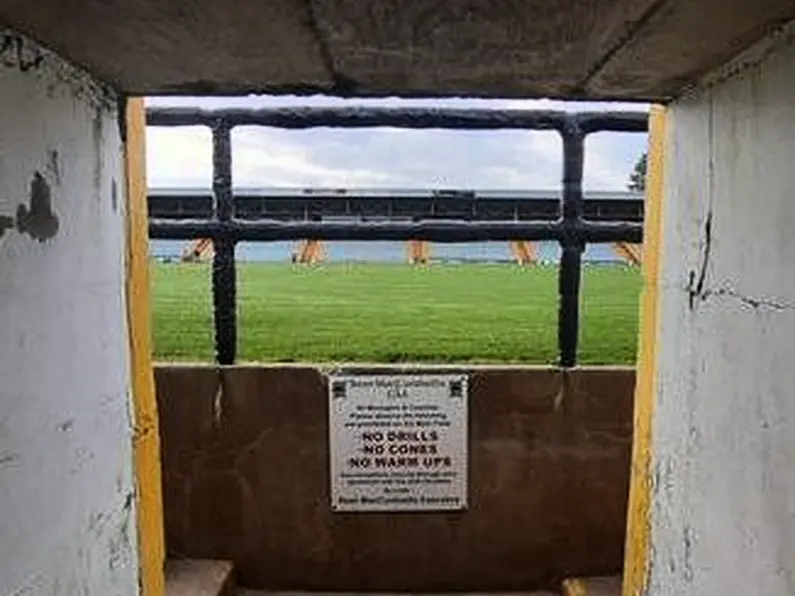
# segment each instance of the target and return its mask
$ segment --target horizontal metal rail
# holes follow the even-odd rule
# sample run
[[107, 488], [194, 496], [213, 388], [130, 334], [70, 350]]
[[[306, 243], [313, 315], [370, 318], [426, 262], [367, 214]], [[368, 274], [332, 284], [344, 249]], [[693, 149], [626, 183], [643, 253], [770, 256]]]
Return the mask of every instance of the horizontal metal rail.
[[246, 126], [261, 126], [285, 129], [301, 129], [325, 127], [340, 128], [364, 128], [387, 127], [407, 129], [500, 130], [552, 130], [561, 132], [574, 126], [584, 134], [602, 131], [625, 132], [645, 132], [647, 128], [647, 114], [640, 112], [586, 112], [572, 113], [560, 111], [427, 108], [385, 108], [363, 107], [324, 108], [312, 107], [285, 107], [281, 108], [205, 110], [192, 108], [150, 108], [147, 112], [147, 124], [153, 126], [173, 127], [178, 126], [216, 126], [220, 123], [227, 127]]
[[394, 241], [425, 240], [440, 243], [455, 243], [520, 240], [533, 241], [575, 241], [579, 243], [642, 242], [642, 224], [623, 222], [583, 222], [573, 227], [564, 221], [532, 222], [471, 222], [455, 220], [437, 220], [414, 222], [321, 222], [262, 220], [226, 221], [155, 219], [149, 222], [150, 238], [184, 240], [203, 238], [261, 242], [311, 239], [329, 241], [353, 240], [358, 241]]
[[[642, 225], [627, 221], [590, 221], [586, 219], [582, 185], [585, 137], [596, 132], [647, 132], [648, 114], [621, 112], [589, 112], [573, 113], [556, 111], [440, 109], [436, 108], [382, 108], [360, 107], [328, 108], [298, 107], [294, 108], [205, 110], [189, 108], [156, 108], [147, 110], [147, 123], [152, 126], [206, 126], [211, 128], [213, 145], [213, 216], [204, 220], [191, 220], [178, 214], [150, 219], [150, 236], [159, 239], [184, 239], [210, 238], [214, 241], [213, 280], [216, 356], [219, 364], [234, 364], [237, 348], [235, 243], [243, 241], [269, 241], [306, 239], [329, 240], [425, 240], [437, 242], [466, 242], [496, 240], [559, 241], [561, 248], [559, 275], [558, 339], [561, 367], [576, 366], [579, 331], [579, 309], [582, 254], [587, 243], [608, 242], [642, 242]], [[426, 219], [411, 222], [399, 221], [297, 221], [235, 217], [235, 199], [232, 189], [232, 167], [231, 130], [239, 126], [262, 126], [288, 129], [393, 127], [407, 129], [512, 130], [557, 131], [563, 143], [563, 174], [558, 219], [553, 221], [481, 221]]]

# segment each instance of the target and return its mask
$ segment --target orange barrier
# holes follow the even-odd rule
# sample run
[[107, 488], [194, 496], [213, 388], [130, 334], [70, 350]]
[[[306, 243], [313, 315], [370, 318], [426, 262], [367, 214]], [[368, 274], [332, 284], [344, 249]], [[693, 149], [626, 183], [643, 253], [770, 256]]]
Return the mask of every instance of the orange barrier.
[[512, 255], [518, 265], [533, 264], [537, 263], [537, 253], [535, 244], [529, 241], [510, 241], [510, 247]]
[[181, 260], [184, 262], [195, 262], [211, 258], [213, 254], [213, 244], [211, 239], [205, 238], [194, 240], [189, 244], [182, 253]]
[[292, 262], [304, 264], [313, 264], [321, 262], [325, 259], [325, 250], [322, 241], [318, 240], [303, 240], [299, 245], [298, 250], [292, 254]]
[[613, 244], [614, 252], [631, 265], [636, 266], [641, 265], [642, 261], [642, 246], [643, 245], [623, 242]]
[[408, 245], [409, 262], [412, 264], [427, 264], [430, 259], [430, 243], [422, 240], [409, 240]]

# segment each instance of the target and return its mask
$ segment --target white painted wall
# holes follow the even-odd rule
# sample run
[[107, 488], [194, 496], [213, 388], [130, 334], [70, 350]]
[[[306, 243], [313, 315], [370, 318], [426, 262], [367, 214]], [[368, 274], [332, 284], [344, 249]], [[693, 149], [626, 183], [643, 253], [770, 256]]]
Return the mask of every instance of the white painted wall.
[[15, 218], [20, 203], [30, 208], [30, 184], [37, 171], [51, 191], [51, 206], [58, 220], [57, 230], [34, 220], [33, 235], [53, 235], [43, 243], [13, 229], [0, 235], [0, 594], [4, 596], [131, 596], [138, 593], [137, 562], [124, 282], [124, 248], [125, 244], [123, 155], [115, 98], [56, 57], [23, 40], [20, 53], [15, 37], [0, 58], [0, 222]]
[[[670, 111], [664, 219], [659, 385], [653, 431], [654, 482], [650, 595], [729, 595], [782, 596], [795, 594], [795, 43], [795, 28], [790, 27], [711, 76], [706, 86], [674, 104]], [[705, 228], [711, 213], [710, 240]]]

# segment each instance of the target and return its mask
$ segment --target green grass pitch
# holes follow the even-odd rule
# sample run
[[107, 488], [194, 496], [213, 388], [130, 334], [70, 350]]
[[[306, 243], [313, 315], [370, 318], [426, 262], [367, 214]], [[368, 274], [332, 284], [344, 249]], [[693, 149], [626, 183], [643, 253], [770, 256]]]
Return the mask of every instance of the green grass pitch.
[[[316, 266], [264, 263], [241, 263], [238, 267], [238, 354], [240, 361], [289, 362], [555, 363], [557, 356], [557, 268], [549, 266], [522, 267], [508, 264], [433, 265], [416, 267], [404, 264], [356, 264], [334, 263]], [[153, 326], [155, 357], [160, 361], [209, 361], [213, 360], [210, 266], [205, 264], [153, 264]], [[581, 303], [580, 362], [584, 364], [631, 364], [635, 360], [638, 323], [638, 304], [641, 281], [639, 269], [616, 265], [590, 265], [583, 268]]]

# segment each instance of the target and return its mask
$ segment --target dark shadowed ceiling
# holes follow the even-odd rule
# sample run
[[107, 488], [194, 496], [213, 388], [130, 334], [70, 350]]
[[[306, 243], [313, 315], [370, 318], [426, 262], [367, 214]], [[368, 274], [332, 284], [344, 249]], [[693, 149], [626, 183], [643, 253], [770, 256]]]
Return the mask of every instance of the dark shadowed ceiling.
[[677, 95], [687, 84], [795, 16], [795, 0], [163, 0], [0, 0], [0, 21], [34, 37], [118, 88], [133, 94], [242, 94], [252, 92], [320, 93], [359, 96], [468, 96], [662, 100]]

